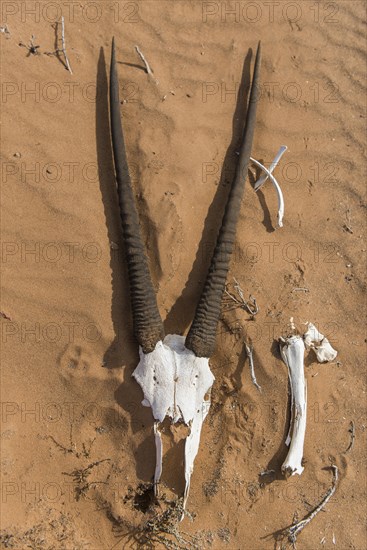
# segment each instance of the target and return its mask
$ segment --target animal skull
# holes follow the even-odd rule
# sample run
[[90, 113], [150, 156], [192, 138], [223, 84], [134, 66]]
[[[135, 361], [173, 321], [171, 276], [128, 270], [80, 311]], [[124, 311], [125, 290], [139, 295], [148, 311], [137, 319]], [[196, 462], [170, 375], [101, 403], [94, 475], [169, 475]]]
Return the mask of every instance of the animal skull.
[[159, 429], [159, 424], [167, 416], [171, 418], [173, 423], [182, 422], [191, 429], [185, 443], [185, 486], [184, 507], [188, 494], [194, 460], [198, 451], [202, 425], [210, 407], [210, 398], [205, 399], [213, 384], [214, 377], [210, 370], [207, 358], [196, 357], [194, 353], [185, 347], [185, 337], [177, 335], [167, 335], [163, 342], [159, 341], [153, 351], [145, 355], [140, 347], [140, 361], [134, 372], [133, 376], [142, 388], [144, 395], [143, 405], [151, 407], [155, 421], [156, 459], [156, 469], [154, 483], [156, 492], [162, 469], [162, 442]]
[[186, 337], [175, 335], [165, 336], [163, 324], [158, 308], [139, 225], [139, 218], [136, 207], [128, 167], [120, 115], [119, 89], [114, 44], [113, 40], [110, 73], [110, 108], [112, 143], [121, 218], [126, 254], [135, 335], [140, 345], [140, 361], [133, 374], [145, 394], [143, 404], [151, 407], [155, 421], [154, 429], [157, 459], [154, 479], [156, 488], [161, 475], [163, 451], [159, 425], [167, 416], [175, 423], [182, 421], [189, 427], [190, 431], [185, 443], [185, 485], [184, 504], [187, 500], [194, 460], [198, 450], [202, 425], [210, 405], [210, 399], [205, 397], [213, 384], [214, 378], [209, 368], [209, 357], [214, 353], [217, 326], [221, 310], [221, 303], [226, 281], [244, 189], [245, 178], [250, 157], [255, 124], [257, 101], [255, 95], [259, 85], [260, 55], [260, 42], [257, 50], [246, 120], [236, 173], [229, 193], [210, 266], [192, 324]]

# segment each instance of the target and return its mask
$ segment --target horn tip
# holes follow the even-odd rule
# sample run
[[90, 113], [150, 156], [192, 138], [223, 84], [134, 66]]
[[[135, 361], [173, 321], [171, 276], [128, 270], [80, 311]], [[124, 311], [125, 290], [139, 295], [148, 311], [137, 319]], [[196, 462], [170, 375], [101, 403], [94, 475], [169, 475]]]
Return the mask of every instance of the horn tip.
[[115, 44], [115, 40], [113, 35], [112, 39], [111, 54], [111, 70], [116, 70], [116, 59]]

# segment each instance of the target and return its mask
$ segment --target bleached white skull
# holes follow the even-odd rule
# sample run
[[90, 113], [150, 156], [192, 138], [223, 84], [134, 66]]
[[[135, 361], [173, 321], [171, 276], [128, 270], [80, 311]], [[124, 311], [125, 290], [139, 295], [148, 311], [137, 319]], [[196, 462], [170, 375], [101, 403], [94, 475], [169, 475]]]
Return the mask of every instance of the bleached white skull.
[[209, 410], [210, 404], [210, 397], [205, 398], [213, 385], [214, 377], [210, 370], [207, 358], [196, 357], [194, 353], [185, 347], [185, 337], [177, 335], [167, 335], [163, 342], [159, 341], [153, 351], [145, 355], [140, 347], [140, 361], [133, 374], [143, 391], [144, 395], [143, 405], [151, 407], [155, 421], [156, 447], [157, 451], [155, 476], [154, 480], [156, 488], [160, 478], [162, 469], [162, 442], [158, 425], [168, 416], [175, 423], [181, 421], [191, 429], [185, 443], [185, 488], [184, 505], [185, 505], [189, 489], [194, 460], [198, 451], [202, 425]]
[[155, 480], [156, 487], [161, 475], [163, 451], [159, 425], [167, 416], [174, 423], [183, 421], [190, 430], [185, 443], [185, 487], [184, 502], [186, 502], [194, 460], [198, 450], [202, 425], [210, 407], [210, 398], [206, 396], [215, 380], [209, 368], [209, 359], [215, 348], [216, 331], [221, 309], [221, 305], [241, 204], [253, 138], [257, 103], [255, 93], [259, 86], [260, 43], [257, 50], [246, 121], [236, 174], [230, 190], [210, 267], [191, 327], [186, 337], [175, 335], [165, 336], [140, 232], [139, 223], [126, 157], [125, 147], [120, 117], [120, 107], [114, 41], [112, 47], [110, 82], [110, 104], [112, 141], [118, 194], [126, 254], [135, 335], [140, 345], [140, 362], [133, 374], [144, 393], [144, 405], [151, 407], [155, 421], [154, 427], [157, 453]]

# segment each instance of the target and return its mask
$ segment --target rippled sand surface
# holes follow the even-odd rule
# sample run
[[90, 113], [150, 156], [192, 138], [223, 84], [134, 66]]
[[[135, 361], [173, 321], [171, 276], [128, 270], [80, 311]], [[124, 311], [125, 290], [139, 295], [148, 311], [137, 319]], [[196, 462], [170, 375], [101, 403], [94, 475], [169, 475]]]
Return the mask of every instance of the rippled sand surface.
[[[187, 540], [201, 548], [268, 550], [275, 548], [274, 533], [306, 515], [320, 500], [332, 483], [331, 463], [339, 467], [340, 480], [334, 497], [298, 538], [298, 549], [333, 548], [362, 550], [366, 547], [365, 516], [365, 366], [364, 299], [365, 281], [365, 66], [365, 2], [352, 0], [335, 2], [147, 1], [125, 2], [3, 2], [0, 40], [2, 68], [2, 290], [1, 313], [2, 337], [2, 544], [4, 548], [87, 549], [134, 548], [162, 548], [172, 539], [179, 548], [188, 546]], [[277, 198], [269, 181], [256, 195], [252, 186], [259, 173], [250, 166], [228, 281], [238, 280], [246, 296], [254, 295], [261, 310], [254, 320], [244, 310], [223, 308], [212, 369], [216, 379], [212, 393], [212, 407], [204, 425], [188, 503], [189, 516], [178, 526], [183, 540], [163, 531], [168, 529], [162, 514], [183, 491], [183, 434], [165, 427], [162, 489], [159, 506], [152, 504], [150, 484], [154, 473], [155, 455], [151, 410], [141, 406], [142, 392], [131, 376], [138, 360], [138, 347], [133, 337], [126, 270], [115, 187], [108, 119], [108, 74], [112, 35], [116, 40], [123, 126], [137, 204], [160, 309], [168, 333], [188, 331], [207, 270], [236, 161], [256, 45], [261, 39], [263, 55], [253, 156], [269, 165], [281, 144], [289, 147], [275, 173], [285, 196], [284, 228], [276, 228]], [[308, 320], [317, 325], [339, 352], [335, 363], [317, 364], [312, 355], [307, 355], [308, 411], [303, 474], [285, 480], [279, 472], [288, 450], [284, 444], [289, 422], [288, 376], [276, 342], [288, 327], [291, 316], [299, 327]], [[64, 15], [66, 47], [73, 74], [64, 69], [62, 52], [53, 56], [62, 30], [52, 24]], [[252, 385], [244, 343], [252, 339], [256, 372], [262, 394]], [[149, 78], [133, 46], [138, 45], [155, 73]]]

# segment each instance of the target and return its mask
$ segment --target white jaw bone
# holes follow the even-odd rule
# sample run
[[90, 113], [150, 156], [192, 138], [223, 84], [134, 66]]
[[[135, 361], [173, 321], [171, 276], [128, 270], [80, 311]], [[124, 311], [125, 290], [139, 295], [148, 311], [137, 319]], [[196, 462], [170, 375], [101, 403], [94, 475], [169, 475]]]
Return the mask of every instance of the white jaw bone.
[[184, 507], [187, 500], [194, 461], [198, 451], [202, 425], [209, 410], [210, 404], [210, 398], [204, 399], [213, 384], [214, 377], [210, 370], [208, 358], [196, 357], [194, 353], [185, 347], [185, 337], [177, 335], [167, 335], [163, 341], [158, 342], [153, 352], [144, 354], [140, 348], [140, 362], [132, 374], [143, 390], [144, 396], [143, 405], [151, 407], [155, 421], [154, 429], [156, 449], [156, 466], [154, 480], [155, 492], [157, 492], [157, 485], [161, 477], [163, 448], [159, 425], [167, 415], [174, 423], [182, 421], [191, 429], [185, 443], [185, 482]]
[[303, 451], [306, 426], [307, 400], [307, 387], [304, 372], [304, 356], [305, 346], [301, 336], [295, 335], [289, 338], [281, 339], [280, 348], [282, 357], [288, 368], [288, 372], [291, 390], [291, 419], [289, 432], [286, 440], [286, 444], [289, 448], [288, 454], [281, 468], [284, 475], [288, 475], [301, 474], [304, 469], [302, 465]]
[[312, 348], [316, 354], [317, 360], [319, 363], [333, 361], [337, 355], [337, 351], [333, 349], [328, 339], [324, 335], [320, 333], [312, 323], [308, 323], [308, 328], [304, 336], [305, 343], [306, 349]]

